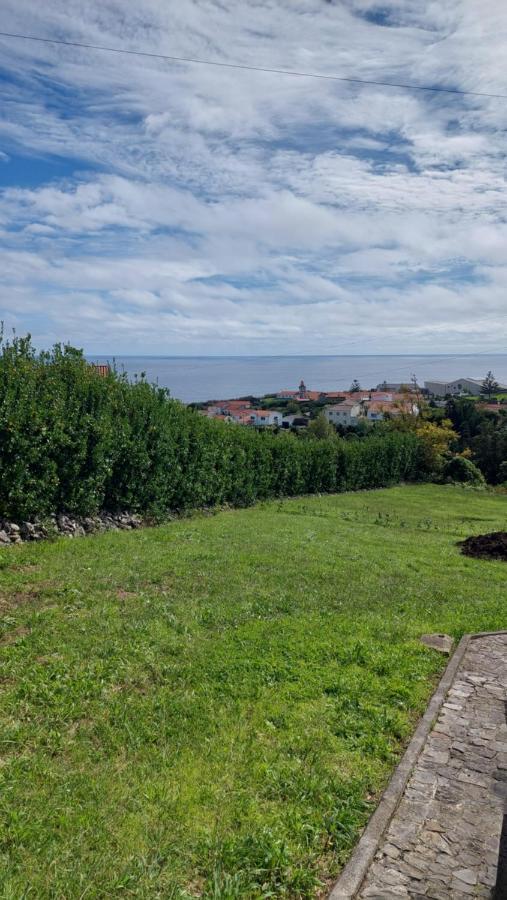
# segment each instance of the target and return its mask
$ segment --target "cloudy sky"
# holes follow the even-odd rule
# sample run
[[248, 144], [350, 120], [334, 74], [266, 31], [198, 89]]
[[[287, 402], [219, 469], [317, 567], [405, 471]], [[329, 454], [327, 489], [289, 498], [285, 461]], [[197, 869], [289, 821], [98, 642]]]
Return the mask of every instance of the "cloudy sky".
[[[0, 318], [19, 332], [30, 331], [40, 347], [66, 339], [92, 353], [233, 354], [505, 351], [507, 316], [506, 99], [414, 91], [165, 61], [0, 37], [0, 239], [1, 243]], [[2, 0], [2, 31], [233, 63], [507, 94], [507, 6], [501, 0], [337, 0], [90, 0]]]

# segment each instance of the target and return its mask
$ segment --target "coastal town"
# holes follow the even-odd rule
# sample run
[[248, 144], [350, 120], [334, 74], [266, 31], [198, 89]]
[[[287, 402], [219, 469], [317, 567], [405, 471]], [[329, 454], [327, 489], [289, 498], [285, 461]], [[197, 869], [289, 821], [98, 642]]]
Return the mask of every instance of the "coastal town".
[[[210, 401], [199, 406], [201, 414], [211, 418], [251, 427], [263, 428], [304, 429], [316, 415], [322, 415], [329, 424], [341, 429], [371, 424], [402, 415], [417, 415], [422, 401], [429, 402], [435, 406], [445, 407], [447, 400], [453, 397], [475, 397], [488, 408], [497, 409], [500, 404], [498, 399], [486, 395], [484, 388], [484, 380], [466, 377], [449, 381], [427, 380], [420, 387], [415, 379], [409, 383], [389, 383], [385, 381], [370, 389], [363, 389], [357, 381], [353, 381], [348, 391], [322, 391], [308, 389], [303, 379], [297, 388], [281, 390], [261, 398], [247, 397]], [[507, 391], [507, 385], [496, 384], [497, 391]]]

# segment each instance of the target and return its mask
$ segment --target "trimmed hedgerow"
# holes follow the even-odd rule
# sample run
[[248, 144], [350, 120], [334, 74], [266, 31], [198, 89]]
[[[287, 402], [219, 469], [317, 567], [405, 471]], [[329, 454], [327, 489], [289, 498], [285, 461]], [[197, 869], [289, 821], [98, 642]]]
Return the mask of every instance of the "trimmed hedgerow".
[[132, 383], [116, 372], [101, 378], [76, 349], [56, 345], [51, 352], [36, 353], [28, 336], [0, 344], [0, 517], [27, 518], [63, 511], [84, 515], [103, 509], [160, 512], [222, 504], [247, 505], [268, 497], [372, 488], [423, 477], [420, 446], [414, 434], [394, 433], [350, 442], [339, 438], [302, 440], [291, 434], [265, 433], [209, 419], [169, 397], [168, 392], [141, 380]]

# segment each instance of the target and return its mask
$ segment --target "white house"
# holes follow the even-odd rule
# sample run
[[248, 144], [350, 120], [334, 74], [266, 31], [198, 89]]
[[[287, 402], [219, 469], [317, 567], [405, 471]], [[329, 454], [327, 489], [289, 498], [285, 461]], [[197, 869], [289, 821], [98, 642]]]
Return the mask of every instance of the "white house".
[[358, 421], [362, 414], [362, 407], [360, 402], [350, 401], [345, 401], [342, 403], [330, 406], [324, 410], [324, 414], [328, 422], [334, 425], [338, 425], [349, 426], [357, 424]]
[[272, 426], [282, 426], [283, 414], [280, 410], [245, 410], [245, 416], [248, 415], [251, 424], [259, 427]]
[[373, 403], [368, 406], [366, 414], [368, 420], [373, 422], [382, 421], [384, 418], [384, 413], [386, 409], [386, 406], [380, 403], [379, 404]]
[[[480, 396], [483, 380], [465, 377], [446, 382], [444, 381], [425, 381], [425, 388], [431, 396], [440, 397], [444, 397], [447, 395], [456, 396], [462, 394], [470, 394], [476, 396]], [[507, 386], [499, 385], [499, 390], [507, 390]]]
[[387, 402], [376, 400], [366, 404], [366, 416], [369, 421], [376, 422], [381, 421], [385, 418], [395, 417], [401, 415], [402, 413], [416, 416], [419, 412], [419, 408], [415, 401], [408, 398], [403, 398], [394, 402]]

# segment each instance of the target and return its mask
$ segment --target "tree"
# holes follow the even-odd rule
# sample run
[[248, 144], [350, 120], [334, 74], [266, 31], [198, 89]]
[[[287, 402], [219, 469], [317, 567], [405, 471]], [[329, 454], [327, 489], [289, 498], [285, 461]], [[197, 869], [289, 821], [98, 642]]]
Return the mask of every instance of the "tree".
[[300, 405], [296, 400], [290, 399], [287, 404], [286, 409], [287, 414], [292, 414], [297, 415], [300, 411]]
[[489, 483], [496, 484], [504, 480], [504, 470], [501, 465], [507, 460], [507, 423], [494, 419], [484, 419], [479, 432], [471, 442], [474, 459]]
[[459, 433], [458, 442], [455, 448], [461, 452], [466, 448], [470, 446], [471, 441], [479, 432], [481, 427], [485, 420], [489, 418], [489, 413], [478, 407], [474, 401], [469, 399], [455, 398], [451, 398], [447, 403], [445, 411], [446, 416], [450, 419], [454, 428]]
[[337, 435], [334, 426], [328, 422], [324, 414], [320, 413], [317, 417], [310, 422], [306, 430], [307, 435], [320, 439], [325, 439]]
[[453, 428], [450, 420], [445, 418], [437, 423], [426, 418], [421, 413], [417, 415], [401, 410], [399, 414], [378, 424], [380, 429], [385, 432], [393, 431], [414, 432], [420, 441], [421, 449], [421, 461], [426, 472], [436, 473], [440, 471], [450, 450], [451, 445], [456, 443], [457, 435]]
[[416, 420], [416, 433], [422, 445], [422, 458], [429, 472], [438, 472], [443, 464], [446, 455], [449, 451], [450, 445], [456, 440], [456, 433], [453, 429], [450, 421], [445, 419], [438, 425], [430, 421], [420, 420]]
[[361, 391], [361, 387], [359, 381], [356, 379], [354, 379], [350, 387], [350, 393], [356, 393]]
[[481, 394], [489, 399], [499, 390], [499, 385], [491, 371], [488, 372], [482, 384], [481, 389]]
[[455, 456], [444, 464], [442, 475], [444, 481], [446, 481], [472, 485], [477, 487], [481, 487], [485, 485], [485, 480], [483, 475], [479, 468], [470, 460], [462, 456]]

